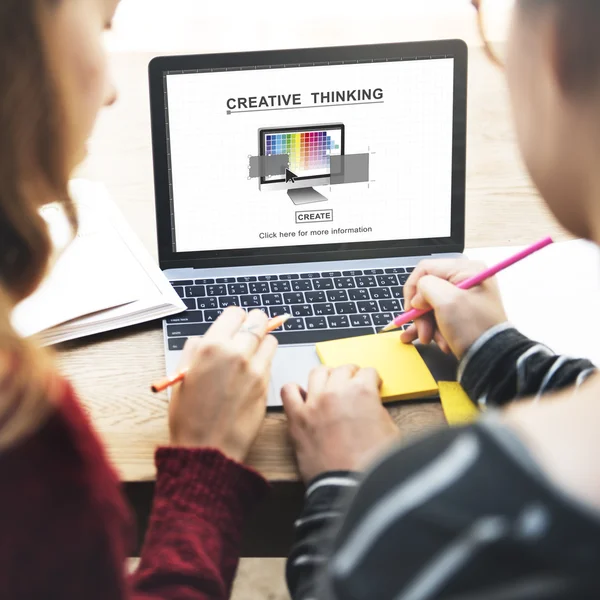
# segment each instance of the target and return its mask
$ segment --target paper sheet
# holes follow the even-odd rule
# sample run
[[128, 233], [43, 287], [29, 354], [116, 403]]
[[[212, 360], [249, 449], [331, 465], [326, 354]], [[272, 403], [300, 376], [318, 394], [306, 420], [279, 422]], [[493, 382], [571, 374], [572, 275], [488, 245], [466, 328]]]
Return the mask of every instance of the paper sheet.
[[320, 343], [316, 345], [317, 353], [322, 363], [328, 366], [335, 367], [347, 364], [354, 364], [362, 368], [372, 367], [376, 369], [383, 382], [381, 393], [383, 402], [390, 401], [431, 397], [437, 393], [437, 384], [416, 348], [411, 344], [402, 344], [399, 333], [387, 333], [389, 334], [372, 335]]
[[477, 419], [480, 413], [478, 409], [467, 395], [461, 385], [457, 382], [443, 382], [438, 382], [440, 398], [445, 417], [450, 426], [467, 424]]
[[42, 208], [42, 214], [48, 223], [55, 247], [63, 250], [45, 281], [34, 294], [16, 307], [12, 316], [13, 327], [23, 336], [40, 334], [41, 343], [55, 343], [164, 316], [185, 310], [185, 306], [139, 240], [134, 234], [102, 185], [84, 180], [71, 181], [71, 193], [77, 206], [79, 217], [78, 237], [69, 244], [70, 232], [61, 209], [54, 205]]
[[[556, 353], [589, 359], [600, 366], [600, 346], [594, 334], [600, 330], [600, 253], [596, 245], [582, 239], [554, 244], [510, 267], [497, 276], [508, 318], [520, 331], [532, 339], [545, 344]], [[467, 256], [492, 265], [515, 253], [520, 247], [500, 247], [466, 250]]]
[[[77, 201], [80, 224], [78, 235], [64, 250], [50, 271], [45, 281], [36, 292], [16, 307], [12, 316], [13, 327], [23, 336], [30, 336], [72, 319], [138, 300], [141, 296], [139, 285], [139, 267], [118, 233], [111, 227], [108, 215], [98, 206], [93, 198], [88, 197]], [[61, 238], [56, 245], [63, 246], [64, 216], [51, 205], [45, 215], [52, 231], [59, 232]]]

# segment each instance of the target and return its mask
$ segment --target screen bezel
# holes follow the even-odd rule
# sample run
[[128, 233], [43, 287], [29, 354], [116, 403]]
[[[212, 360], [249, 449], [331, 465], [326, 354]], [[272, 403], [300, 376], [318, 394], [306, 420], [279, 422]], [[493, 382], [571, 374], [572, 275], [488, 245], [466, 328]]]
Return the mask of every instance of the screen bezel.
[[[332, 124], [281, 128], [261, 128], [259, 132], [259, 156], [266, 156], [265, 139], [266, 135], [284, 133], [288, 132], [293, 133], [317, 131], [329, 131], [338, 130], [341, 132], [340, 155], [344, 157], [345, 151], [345, 126], [341, 122]], [[280, 184], [285, 183], [285, 178], [266, 180], [266, 177], [260, 177], [260, 186], [269, 186], [275, 184]], [[297, 181], [306, 181], [322, 179], [331, 177], [331, 171], [328, 176], [324, 174], [304, 177], [297, 177]]]
[[[357, 259], [411, 256], [464, 251], [465, 229], [466, 124], [467, 112], [467, 76], [468, 48], [462, 40], [438, 40], [434, 41], [312, 48], [250, 52], [156, 57], [149, 63], [150, 102], [159, 265], [163, 270], [188, 267], [201, 268]], [[165, 72], [214, 69], [266, 68], [276, 65], [297, 65], [309, 63], [362, 62], [389, 60], [411, 60], [445, 57], [454, 59], [453, 132], [451, 206], [451, 237], [329, 244], [189, 252], [174, 252], [170, 199], [164, 79]]]

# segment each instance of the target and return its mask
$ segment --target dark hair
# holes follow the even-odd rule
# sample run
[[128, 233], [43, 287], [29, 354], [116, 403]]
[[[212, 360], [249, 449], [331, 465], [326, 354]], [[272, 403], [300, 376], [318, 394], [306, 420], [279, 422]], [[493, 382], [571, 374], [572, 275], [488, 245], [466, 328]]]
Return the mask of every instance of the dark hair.
[[584, 93], [600, 85], [600, 0], [520, 0], [519, 6], [526, 15], [534, 16], [538, 14], [540, 10], [549, 9], [556, 11], [557, 36], [558, 44], [558, 66], [561, 83], [567, 92], [574, 93]]
[[0, 451], [12, 445], [37, 428], [52, 410], [50, 399], [53, 376], [53, 367], [46, 354], [18, 336], [11, 327], [10, 316], [13, 305], [34, 291], [46, 272], [51, 251], [51, 243], [46, 223], [39, 213], [40, 205], [52, 201], [61, 202], [72, 224], [76, 225], [75, 211], [67, 192], [69, 178], [61, 106], [61, 83], [51, 67], [46, 41], [47, 27], [55, 11], [59, 9], [60, 0], [0, 0]]
[[51, 249], [47, 226], [38, 213], [41, 204], [50, 201], [61, 201], [69, 217], [74, 221], [74, 210], [67, 193], [68, 177], [63, 139], [64, 131], [59, 106], [58, 82], [54, 79], [44, 46], [43, 29], [44, 12], [56, 10], [57, 0], [1, 0], [0, 6], [0, 281], [5, 293], [18, 301], [33, 291], [45, 272]]

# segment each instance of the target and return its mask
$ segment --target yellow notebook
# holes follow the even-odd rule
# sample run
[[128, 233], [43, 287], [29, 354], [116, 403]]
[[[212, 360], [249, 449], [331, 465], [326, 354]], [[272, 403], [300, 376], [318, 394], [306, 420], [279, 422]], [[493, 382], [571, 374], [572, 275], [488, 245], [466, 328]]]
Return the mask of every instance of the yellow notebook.
[[480, 413], [479, 409], [475, 405], [458, 382], [445, 382], [439, 381], [439, 391], [442, 407], [447, 421], [449, 425], [460, 425], [467, 424], [477, 419]]
[[386, 334], [365, 336], [319, 343], [316, 346], [317, 353], [324, 366], [335, 367], [347, 364], [354, 364], [362, 368], [372, 367], [377, 370], [383, 382], [381, 393], [383, 401], [405, 400], [429, 397], [437, 395], [438, 386], [425, 363], [416, 349], [412, 344], [403, 344], [400, 340], [400, 333], [388, 333]]

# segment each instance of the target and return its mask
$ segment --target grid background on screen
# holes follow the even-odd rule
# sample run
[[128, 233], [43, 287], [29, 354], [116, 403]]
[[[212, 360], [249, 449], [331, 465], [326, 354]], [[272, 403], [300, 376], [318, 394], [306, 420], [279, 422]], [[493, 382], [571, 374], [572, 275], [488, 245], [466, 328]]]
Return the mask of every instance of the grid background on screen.
[[295, 173], [301, 176], [302, 172], [323, 169], [330, 169], [330, 156], [341, 153], [339, 142], [325, 130], [317, 131], [265, 134], [265, 151], [267, 155], [289, 154], [290, 169]]

